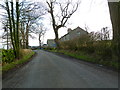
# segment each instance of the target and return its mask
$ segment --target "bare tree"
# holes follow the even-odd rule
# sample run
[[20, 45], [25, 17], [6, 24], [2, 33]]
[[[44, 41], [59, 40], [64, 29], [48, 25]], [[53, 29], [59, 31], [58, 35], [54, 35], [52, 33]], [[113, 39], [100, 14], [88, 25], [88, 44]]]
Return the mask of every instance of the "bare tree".
[[[58, 31], [61, 27], [65, 27], [66, 24], [69, 18], [77, 11], [79, 3], [74, 4], [76, 5], [72, 5], [72, 4], [69, 0], [65, 3], [61, 3], [56, 1], [57, 0], [50, 0], [48, 1], [47, 2], [48, 8], [48, 12], [51, 16], [52, 21], [52, 25], [55, 35], [55, 40], [58, 50], [60, 48], [59, 43], [59, 38]], [[58, 8], [59, 6], [60, 11], [59, 14], [55, 14], [55, 9], [56, 3]]]
[[[10, 3], [10, 5], [8, 0], [7, 0], [6, 0], [5, 4], [6, 4], [5, 8], [6, 7], [5, 9], [7, 13], [7, 15], [9, 26], [10, 33], [11, 39], [12, 44], [14, 53], [16, 58], [19, 58], [19, 48], [20, 50], [19, 45], [19, 0], [14, 1], [17, 3], [15, 4], [13, 2], [13, 0], [10, 1]], [[13, 8], [15, 6], [14, 5], [17, 7]], [[11, 4], [11, 8], [10, 6]]]
[[108, 27], [103, 27], [101, 30], [101, 40], [109, 40], [110, 38], [110, 29], [109, 31]]
[[41, 4], [36, 2], [37, 3], [25, 3], [25, 1], [21, 2], [21, 0], [20, 1], [18, 0], [12, 1], [14, 0], [6, 0], [4, 3], [0, 4], [0, 8], [1, 6], [3, 10], [4, 8], [5, 13], [2, 13], [4, 18], [4, 24], [5, 28], [10, 34], [11, 42], [14, 53], [16, 58], [19, 58], [19, 51], [21, 47], [20, 48], [21, 42], [21, 36], [24, 41], [22, 42], [25, 44], [26, 44], [24, 48], [28, 48], [28, 40], [29, 34], [32, 30], [30, 29], [33, 24], [37, 23], [40, 19], [44, 12], [43, 7]]
[[41, 49], [41, 42], [42, 44], [41, 39], [41, 37], [45, 35], [43, 34], [45, 34], [47, 30], [44, 26], [45, 25], [41, 24], [36, 26], [37, 27], [35, 31], [37, 35], [38, 33], [39, 37], [38, 39], [39, 41], [39, 46]]
[[86, 29], [84, 30], [88, 32], [89, 28], [87, 24], [86, 23], [84, 28]]
[[110, 31], [108, 27], [104, 27], [100, 30], [102, 31], [93, 32], [89, 33], [91, 40], [96, 41], [101, 40], [99, 41], [106, 40], [110, 40]]
[[21, 12], [21, 32], [22, 38], [21, 42], [23, 42], [23, 44], [21, 43], [23, 48], [28, 48], [29, 41], [28, 43], [29, 39], [28, 41], [29, 36], [33, 36], [29, 33], [33, 33], [34, 32], [35, 33], [34, 29], [31, 28], [34, 27], [34, 24], [38, 24], [37, 23], [42, 17], [45, 13], [44, 6], [43, 7], [42, 3], [38, 2], [34, 3], [36, 2], [25, 4], [24, 3], [26, 2], [24, 2], [20, 4], [22, 5]]

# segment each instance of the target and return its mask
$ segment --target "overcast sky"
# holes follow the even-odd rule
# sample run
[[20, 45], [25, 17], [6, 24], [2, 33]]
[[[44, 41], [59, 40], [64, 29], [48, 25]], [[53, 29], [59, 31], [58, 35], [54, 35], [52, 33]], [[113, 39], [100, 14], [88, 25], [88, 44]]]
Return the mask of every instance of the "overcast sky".
[[[74, 29], [75, 28], [79, 26], [80, 27], [84, 29], [85, 27], [85, 23], [89, 28], [88, 32], [94, 31], [97, 32], [95, 31], [100, 31], [101, 29], [101, 28], [105, 27], [109, 27], [111, 30], [112, 28], [109, 12], [108, 4], [107, 0], [81, 0], [81, 2], [78, 9], [69, 20], [68, 24], [67, 24], [67, 28], [60, 28], [62, 29], [59, 30], [59, 37], [60, 37], [66, 34], [67, 33], [67, 29], [68, 28]], [[43, 17], [45, 17], [43, 21], [42, 21], [46, 28], [47, 27], [48, 29], [44, 37], [44, 43], [48, 42], [47, 41], [47, 39], [53, 39], [55, 38], [53, 30], [50, 24], [50, 16], [49, 14], [45, 16]], [[34, 39], [30, 39], [29, 41], [29, 45], [34, 46], [35, 46], [39, 45], [38, 38]], [[40, 1], [44, 2], [47, 0], [33, 0], [37, 2]], [[79, 1], [77, 0], [72, 0], [75, 1]]]

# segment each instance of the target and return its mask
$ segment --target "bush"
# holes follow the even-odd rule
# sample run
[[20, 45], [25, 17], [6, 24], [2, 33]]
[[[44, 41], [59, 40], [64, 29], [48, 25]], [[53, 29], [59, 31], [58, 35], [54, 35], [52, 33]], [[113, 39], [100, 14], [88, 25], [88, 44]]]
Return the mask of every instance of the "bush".
[[3, 49], [2, 52], [2, 63], [10, 63], [14, 61], [15, 60], [15, 56], [13, 50], [11, 49], [7, 50]]
[[112, 58], [112, 51], [111, 46], [112, 48], [111, 43], [110, 41], [100, 41], [96, 43], [95, 48], [95, 53], [100, 56], [101, 56], [102, 59], [108, 58], [106, 59], [111, 58]]
[[29, 52], [30, 53], [26, 54], [20, 59], [10, 63], [5, 64], [2, 68], [2, 72], [3, 74], [8, 71], [12, 69], [20, 66], [25, 63], [29, 61], [31, 57], [36, 53], [31, 50], [29, 50], [25, 49], [25, 52]]
[[112, 61], [112, 48], [111, 50], [112, 46], [111, 43], [113, 43], [109, 40], [100, 40], [102, 41], [98, 40], [96, 41], [91, 39], [90, 37], [86, 35], [87, 36], [83, 36], [73, 39], [74, 40], [65, 41], [60, 43], [61, 47], [61, 49], [66, 50], [80, 51], [85, 52], [89, 54], [93, 54], [100, 57], [100, 59], [107, 60], [111, 59]]
[[54, 47], [48, 47], [44, 48], [44, 50], [56, 50], [56, 48]]
[[[2, 49], [0, 49], [0, 66], [2, 63]], [[1, 69], [1, 68], [0, 67], [0, 69]]]
[[20, 49], [20, 58], [22, 58], [26, 55], [32, 52], [32, 50], [30, 49]]

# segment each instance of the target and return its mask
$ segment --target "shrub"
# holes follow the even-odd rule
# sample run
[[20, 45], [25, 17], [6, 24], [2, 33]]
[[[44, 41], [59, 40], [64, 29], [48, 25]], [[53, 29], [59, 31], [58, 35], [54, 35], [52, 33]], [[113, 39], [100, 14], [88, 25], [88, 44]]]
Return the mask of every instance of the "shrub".
[[[2, 68], [2, 72], [3, 74], [9, 70], [14, 69], [12, 68], [18, 67], [27, 62], [28, 60], [29, 62], [29, 59], [36, 53], [31, 50], [29, 50], [25, 49], [25, 52], [29, 52], [30, 53], [26, 54], [20, 59], [10, 63], [5, 64]], [[24, 49], [23, 50], [24, 52]]]
[[44, 48], [44, 50], [56, 50], [56, 48], [54, 47], [48, 47]]
[[13, 50], [11, 49], [7, 50], [3, 49], [2, 52], [2, 63], [10, 63], [14, 61], [15, 60], [15, 56]]
[[20, 58], [21, 58], [28, 54], [32, 52], [32, 50], [30, 49], [20, 49]]
[[0, 65], [2, 62], [2, 49], [0, 49]]
[[110, 40], [98, 40], [96, 41], [91, 39], [91, 37], [87, 36], [82, 36], [77, 38], [76, 38], [72, 40], [61, 42], [60, 46], [61, 44], [61, 49], [66, 50], [80, 51], [85, 52], [87, 53], [96, 55], [100, 57], [100, 59], [106, 59], [107, 60], [112, 58], [112, 51], [111, 47], [112, 49], [111, 42]]
[[95, 53], [100, 56], [101, 56], [102, 59], [108, 58], [112, 58], [112, 54], [111, 43], [110, 41], [98, 41], [100, 42], [96, 42], [95, 49]]

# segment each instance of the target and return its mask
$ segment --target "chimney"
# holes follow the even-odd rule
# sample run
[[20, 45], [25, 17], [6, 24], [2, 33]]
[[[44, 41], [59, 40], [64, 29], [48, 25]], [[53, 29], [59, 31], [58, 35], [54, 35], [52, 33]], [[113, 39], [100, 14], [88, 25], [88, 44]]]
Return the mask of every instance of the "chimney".
[[72, 29], [70, 28], [68, 28], [68, 33], [72, 31]]

